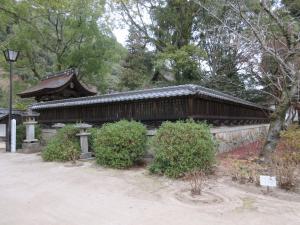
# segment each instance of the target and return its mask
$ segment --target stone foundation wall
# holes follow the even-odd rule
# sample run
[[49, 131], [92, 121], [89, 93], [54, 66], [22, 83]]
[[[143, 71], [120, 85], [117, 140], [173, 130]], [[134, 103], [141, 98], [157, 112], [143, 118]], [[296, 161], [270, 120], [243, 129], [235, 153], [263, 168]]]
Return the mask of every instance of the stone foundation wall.
[[225, 152], [242, 145], [243, 144], [245, 144], [253, 142], [266, 135], [268, 131], [269, 128], [269, 124], [262, 124], [258, 125], [237, 126], [233, 127], [224, 127], [212, 128], [211, 131], [214, 136], [218, 142], [219, 145], [218, 150], [220, 152]]
[[[253, 142], [263, 135], [266, 135], [270, 124], [261, 124], [259, 125], [248, 125], [242, 126], [226, 127], [222, 127], [212, 128], [211, 131], [214, 136], [218, 142], [218, 152], [225, 152], [244, 144]], [[56, 129], [42, 129], [42, 139], [41, 141], [43, 145], [52, 137], [56, 134]], [[155, 136], [156, 130], [148, 130], [148, 137]], [[151, 149], [149, 153], [151, 156]]]
[[42, 137], [41, 144], [44, 145], [48, 142], [46, 141], [50, 141], [48, 140], [50, 139], [56, 134], [57, 130], [55, 129], [42, 129]]
[[[212, 127], [211, 132], [216, 139], [218, 143], [218, 152], [225, 152], [244, 144], [253, 142], [263, 135], [266, 135], [269, 127], [269, 124], [260, 124], [258, 125], [247, 125], [243, 126], [225, 127], [219, 127], [213, 128]], [[156, 132], [156, 130], [148, 130], [148, 136], [154, 136]]]

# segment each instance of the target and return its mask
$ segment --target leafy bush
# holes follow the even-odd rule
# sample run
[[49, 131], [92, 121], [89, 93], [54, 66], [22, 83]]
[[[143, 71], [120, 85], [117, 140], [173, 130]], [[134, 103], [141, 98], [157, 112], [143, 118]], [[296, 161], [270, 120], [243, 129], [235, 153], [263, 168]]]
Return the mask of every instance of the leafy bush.
[[164, 174], [170, 177], [177, 178], [182, 176], [186, 173], [197, 170], [206, 171], [212, 168], [215, 158], [215, 154], [216, 144], [210, 132], [209, 126], [204, 123], [198, 123], [189, 120], [185, 122], [179, 121], [174, 123], [172, 122], [166, 122], [162, 124], [153, 140], [154, 150], [155, 150], [154, 161], [149, 170], [153, 173]]
[[[26, 138], [26, 126], [22, 124], [20, 124], [16, 126], [16, 148], [18, 149], [22, 148], [22, 144], [23, 142]], [[39, 140], [41, 140], [42, 134], [42, 130], [40, 126], [38, 125], [36, 125], [35, 128], [35, 138]]]
[[93, 146], [94, 148], [95, 144], [94, 146], [94, 140], [96, 139], [97, 131], [100, 129], [96, 127], [91, 127], [93, 128], [89, 128], [88, 131], [90, 134], [89, 138], [88, 139], [88, 144], [90, 149], [91, 147], [91, 151], [94, 152]]
[[94, 139], [92, 142], [94, 151], [95, 151], [96, 161], [98, 164], [115, 168], [120, 168], [118, 169], [127, 168], [133, 166], [136, 161], [140, 160], [145, 153], [146, 141], [146, 130], [145, 126], [138, 122], [124, 120], [114, 123], [104, 124], [94, 135], [93, 133]]
[[80, 147], [79, 138], [75, 136], [79, 131], [79, 129], [74, 127], [73, 125], [68, 125], [63, 128], [59, 129], [56, 135], [51, 139], [49, 141], [45, 148], [43, 149], [42, 153], [42, 157], [44, 161], [70, 161], [70, 160], [74, 161], [79, 158], [80, 152]]

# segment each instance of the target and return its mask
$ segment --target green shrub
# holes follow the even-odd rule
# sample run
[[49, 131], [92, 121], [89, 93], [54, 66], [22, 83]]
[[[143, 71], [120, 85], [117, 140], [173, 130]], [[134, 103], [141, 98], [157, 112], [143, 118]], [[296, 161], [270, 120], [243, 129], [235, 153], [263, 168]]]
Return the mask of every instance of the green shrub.
[[80, 146], [79, 139], [76, 135], [79, 131], [79, 129], [74, 127], [73, 125], [68, 125], [63, 128], [59, 129], [56, 135], [51, 139], [49, 141], [45, 147], [42, 152], [42, 157], [44, 161], [70, 161], [70, 160], [74, 161], [79, 158], [80, 152]]
[[88, 142], [89, 148], [90, 148], [93, 153], [94, 151], [93, 147], [96, 145], [94, 145], [94, 141], [96, 138], [97, 132], [100, 128], [97, 127], [93, 127], [88, 129], [88, 133], [90, 133], [90, 136], [88, 138]]
[[[22, 124], [20, 124], [16, 126], [16, 148], [18, 149], [22, 148], [22, 144], [23, 142], [26, 138], [26, 126]], [[35, 138], [39, 140], [41, 140], [42, 134], [42, 130], [40, 126], [38, 125], [36, 125], [35, 128]]]
[[146, 141], [146, 130], [145, 126], [138, 122], [124, 120], [114, 123], [105, 124], [94, 134], [93, 147], [95, 154], [96, 158], [96, 162], [101, 165], [120, 169], [129, 167], [133, 166], [135, 162], [139, 160], [143, 157], [145, 153]]
[[179, 121], [174, 123], [172, 122], [164, 122], [158, 130], [156, 135], [153, 139], [153, 145], [155, 153], [153, 162], [150, 168], [150, 172], [154, 173], [163, 174], [173, 178], [183, 177], [185, 173], [197, 170], [206, 171], [210, 169], [214, 162], [216, 144], [210, 132], [209, 126], [204, 123], [198, 123], [189, 120], [185, 122]]

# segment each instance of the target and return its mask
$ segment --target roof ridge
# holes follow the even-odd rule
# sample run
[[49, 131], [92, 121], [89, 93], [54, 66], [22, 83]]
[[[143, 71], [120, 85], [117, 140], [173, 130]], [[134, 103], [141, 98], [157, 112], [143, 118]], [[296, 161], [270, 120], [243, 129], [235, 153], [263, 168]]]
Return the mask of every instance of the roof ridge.
[[41, 81], [57, 77], [65, 75], [70, 75], [75, 74], [76, 76], [76, 72], [74, 68], [71, 68], [63, 71], [61, 71], [47, 75], [41, 79]]
[[59, 106], [72, 105], [78, 105], [85, 104], [84, 100], [88, 102], [86, 104], [94, 104], [98, 103], [119, 101], [132, 100], [150, 98], [154, 98], [175, 96], [179, 96], [194, 95], [198, 94], [208, 96], [214, 98], [246, 105], [259, 108], [267, 108], [246, 100], [218, 91], [198, 85], [194, 84], [185, 84], [183, 85], [171, 86], [154, 88], [141, 90], [137, 90], [122, 92], [99, 95], [84, 97], [65, 99], [50, 101], [46, 102], [34, 103], [31, 107], [38, 107], [46, 106], [44, 107], [59, 105]]
[[[193, 87], [191, 86], [196, 86], [198, 85], [188, 84], [184, 84], [186, 85], [168, 86], [164, 87], [160, 87], [145, 89], [128, 91], [122, 92], [112, 93], [108, 93], [99, 95], [82, 97], [66, 99], [63, 99], [45, 102], [39, 103], [35, 103], [32, 105], [42, 105], [43, 103], [47, 104], [52, 103], [50, 104], [56, 103], [74, 101], [78, 101], [86, 99], [96, 99], [100, 97], [114, 96], [130, 94], [149, 92], [164, 90], [172, 89], [176, 89], [184, 87], [189, 88]], [[191, 90], [194, 91], [196, 90]]]

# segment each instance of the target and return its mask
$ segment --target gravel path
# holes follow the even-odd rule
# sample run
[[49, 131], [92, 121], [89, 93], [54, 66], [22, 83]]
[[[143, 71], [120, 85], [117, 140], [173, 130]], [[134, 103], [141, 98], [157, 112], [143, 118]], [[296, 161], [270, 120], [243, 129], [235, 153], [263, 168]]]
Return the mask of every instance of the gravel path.
[[260, 225], [264, 224], [271, 225], [300, 225], [300, 202], [281, 200], [260, 194], [251, 193], [217, 180], [210, 183], [209, 187], [200, 199], [193, 199], [189, 196], [185, 183], [149, 175], [145, 169], [136, 169], [128, 171], [113, 170], [96, 167], [91, 163], [85, 163], [81, 166], [76, 167], [59, 163], [45, 163], [41, 161], [40, 156], [35, 155], [0, 153], [0, 225], [116, 225], [225, 225], [229, 224], [236, 225]]

